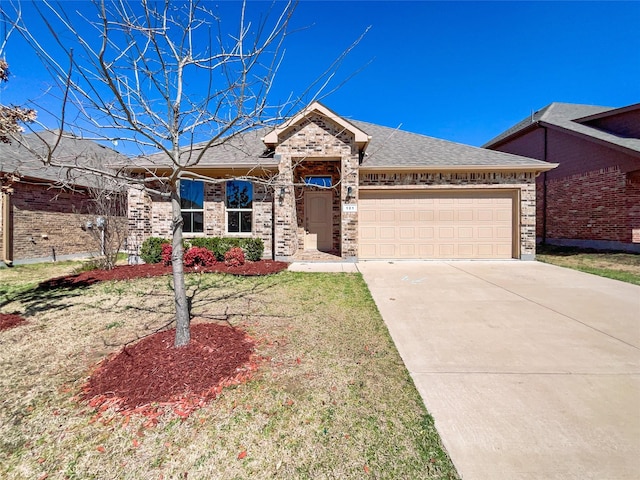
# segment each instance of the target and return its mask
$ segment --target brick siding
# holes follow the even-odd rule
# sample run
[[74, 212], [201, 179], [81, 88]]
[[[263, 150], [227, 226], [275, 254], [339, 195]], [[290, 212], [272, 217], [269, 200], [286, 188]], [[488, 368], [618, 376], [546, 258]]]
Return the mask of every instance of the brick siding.
[[[621, 246], [640, 241], [638, 181], [629, 173], [639, 168], [638, 159], [622, 152], [566, 133], [549, 128], [546, 133], [547, 146], [545, 158], [545, 128], [539, 128], [499, 146], [496, 150], [530, 157], [559, 164], [558, 168], [542, 174], [537, 180], [537, 238], [551, 240], [569, 240], [603, 242], [620, 242]], [[545, 178], [546, 182], [546, 205], [545, 200]]]
[[[86, 194], [80, 192], [66, 191], [23, 182], [16, 182], [13, 186], [13, 192], [10, 197], [13, 232], [13, 260], [17, 262], [33, 259], [52, 259], [64, 256], [82, 256], [99, 253], [100, 248], [99, 240], [86, 227], [88, 221], [95, 222], [95, 216], [90, 213], [90, 201]], [[5, 230], [3, 225], [3, 235]]]
[[[128, 253], [133, 256], [139, 256], [140, 248], [145, 239], [151, 237], [172, 238], [172, 214], [171, 203], [169, 199], [158, 195], [152, 195], [138, 188], [133, 187], [129, 189], [128, 206], [129, 224]], [[189, 238], [205, 236], [210, 237], [222, 237], [229, 236], [226, 231], [225, 204], [225, 179], [219, 179], [212, 183], [204, 183], [204, 233], [183, 233], [184, 238]], [[261, 238], [264, 243], [264, 257], [269, 258], [272, 253], [272, 195], [267, 186], [254, 182], [253, 219], [253, 231], [251, 236]]]
[[634, 243], [633, 232], [640, 229], [640, 184], [627, 180], [627, 175], [621, 172], [618, 167], [612, 167], [547, 181], [547, 216], [554, 221], [547, 222], [546, 238], [557, 239], [604, 240], [625, 243]]
[[[345, 173], [333, 196], [333, 248], [345, 259], [357, 257], [357, 213], [341, 212], [341, 205], [350, 186], [352, 191], [352, 197], [357, 198], [359, 154], [353, 134], [331, 120], [313, 113], [288, 130], [276, 148], [276, 153], [280, 159], [280, 184], [289, 185], [293, 182], [300, 184], [305, 175], [329, 175], [339, 180], [339, 172]], [[304, 245], [304, 200], [303, 189], [310, 187], [297, 186], [293, 188], [286, 188], [287, 192], [281, 203], [277, 201], [275, 230], [277, 241], [275, 254], [279, 257], [291, 257]]]

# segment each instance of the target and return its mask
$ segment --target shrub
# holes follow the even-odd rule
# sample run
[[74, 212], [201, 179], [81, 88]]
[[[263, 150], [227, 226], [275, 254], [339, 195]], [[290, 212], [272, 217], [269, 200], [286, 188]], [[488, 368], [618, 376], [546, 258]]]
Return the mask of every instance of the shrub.
[[162, 261], [162, 244], [169, 244], [169, 241], [165, 239], [157, 237], [151, 237], [146, 239], [143, 243], [141, 247], [140, 255], [142, 259], [146, 263], [158, 263]]
[[236, 247], [240, 247], [240, 239], [234, 238], [220, 238], [217, 243], [216, 248], [214, 251], [215, 256], [218, 261], [224, 261], [226, 253], [232, 248]]
[[202, 247], [207, 249], [215, 253], [218, 246], [219, 241], [222, 240], [218, 237], [199, 237], [186, 240], [184, 243], [190, 247]]
[[162, 245], [161, 255], [162, 261], [165, 265], [171, 265], [172, 263], [172, 245], [168, 243], [166, 243]]
[[241, 245], [240, 245], [244, 252], [247, 260], [255, 262], [261, 260], [264, 252], [264, 243], [262, 239], [258, 238], [250, 238], [246, 239], [242, 239]]
[[232, 267], [242, 266], [245, 262], [245, 256], [242, 248], [238, 247], [233, 247], [227, 251], [224, 257], [225, 264]]
[[214, 255], [211, 251], [206, 248], [202, 247], [192, 247], [187, 250], [184, 256], [184, 265], [188, 267], [199, 266], [210, 266], [215, 264], [216, 260]]

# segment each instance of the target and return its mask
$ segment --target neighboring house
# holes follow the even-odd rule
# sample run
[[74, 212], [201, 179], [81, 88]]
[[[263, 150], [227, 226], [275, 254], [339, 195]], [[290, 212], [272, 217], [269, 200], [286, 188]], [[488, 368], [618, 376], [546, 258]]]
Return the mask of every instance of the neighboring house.
[[[200, 164], [190, 169], [181, 182], [185, 236], [250, 236], [263, 238], [265, 245], [265, 257], [287, 260], [306, 257], [305, 252], [326, 252], [342, 260], [390, 259], [473, 259], [532, 259], [535, 254], [535, 177], [555, 166], [546, 162], [454, 143], [363, 122], [346, 120], [317, 102], [272, 131], [252, 131], [206, 152]], [[169, 237], [171, 232], [171, 211], [169, 202], [132, 187], [129, 192], [129, 247], [139, 246], [148, 236]], [[137, 171], [140, 176], [150, 169], [161, 175], [166, 171], [166, 157], [155, 155], [143, 160]], [[140, 252], [133, 248], [130, 253], [135, 256]]]
[[558, 168], [544, 173], [537, 180], [537, 236], [539, 241], [551, 244], [631, 251], [640, 252], [640, 103], [620, 108], [561, 103], [552, 103], [488, 142], [484, 147], [493, 150], [526, 156], [559, 164]]
[[[57, 133], [45, 131], [37, 134], [26, 134], [24, 138], [29, 148], [16, 143], [0, 145], [0, 262], [8, 265], [41, 261], [47, 261], [90, 256], [99, 252], [100, 248], [91, 229], [96, 228], [89, 188], [99, 185], [93, 176], [71, 169], [45, 166], [32, 150], [44, 153], [48, 145], [55, 145]], [[70, 164], [89, 165], [95, 162], [121, 163], [125, 158], [114, 151], [89, 140], [63, 138], [55, 151], [55, 158]]]

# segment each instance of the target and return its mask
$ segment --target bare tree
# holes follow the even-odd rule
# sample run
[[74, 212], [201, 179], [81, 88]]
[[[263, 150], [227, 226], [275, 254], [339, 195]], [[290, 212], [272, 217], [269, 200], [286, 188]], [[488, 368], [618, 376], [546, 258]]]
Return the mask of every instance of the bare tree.
[[[34, 109], [24, 108], [13, 105], [7, 106], [0, 104], [0, 142], [5, 143], [10, 143], [10, 137], [25, 131], [19, 123], [27, 123], [35, 121], [36, 117], [36, 113]], [[0, 45], [0, 85], [7, 82], [10, 77], [9, 65], [4, 57], [5, 48], [9, 37], [15, 29], [15, 22], [6, 33]], [[19, 19], [20, 9], [16, 10], [17, 16]]]
[[110, 270], [116, 266], [117, 258], [125, 244], [127, 234], [126, 207], [127, 195], [125, 185], [115, 179], [99, 177], [92, 186], [87, 188], [88, 200], [86, 207], [88, 214], [84, 215], [85, 219], [83, 229], [90, 232], [99, 255], [94, 261], [99, 268]]
[[[326, 91], [336, 69], [359, 40], [349, 47], [302, 95], [271, 106], [269, 95], [284, 52], [283, 45], [290, 32], [290, 22], [296, 2], [276, 3], [258, 20], [251, 20], [245, 3], [239, 6], [236, 23], [225, 22], [203, 2], [196, 0], [155, 2], [143, 0], [139, 3], [116, 0], [93, 0], [93, 12], [66, 12], [62, 5], [45, 0], [34, 4], [54, 44], [47, 43], [21, 19], [14, 21], [15, 27], [38, 54], [56, 82], [49, 94], [59, 95], [61, 107], [56, 116], [60, 135], [73, 134], [87, 138], [138, 145], [142, 153], [163, 153], [169, 170], [161, 175], [150, 169], [144, 177], [128, 178], [130, 184], [170, 199], [172, 208], [173, 281], [176, 313], [175, 346], [184, 346], [190, 341], [189, 312], [184, 280], [183, 255], [183, 228], [178, 181], [197, 165], [208, 150], [253, 129], [280, 121], [294, 109], [300, 107], [300, 98], [314, 99], [311, 90]], [[119, 177], [127, 173], [127, 165], [119, 169], [92, 166], [66, 165], [106, 177]], [[43, 160], [47, 165], [55, 165], [55, 143]]]

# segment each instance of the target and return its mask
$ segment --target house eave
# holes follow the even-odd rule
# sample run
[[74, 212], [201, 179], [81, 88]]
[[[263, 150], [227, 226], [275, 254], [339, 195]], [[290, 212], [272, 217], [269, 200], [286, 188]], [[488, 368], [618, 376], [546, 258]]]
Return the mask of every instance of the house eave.
[[548, 163], [544, 165], [539, 164], [519, 165], [440, 165], [418, 166], [360, 166], [360, 173], [372, 172], [370, 173], [389, 172], [483, 172], [489, 171], [510, 172], [534, 172], [538, 173], [548, 171], [555, 168], [560, 164], [554, 163]]

